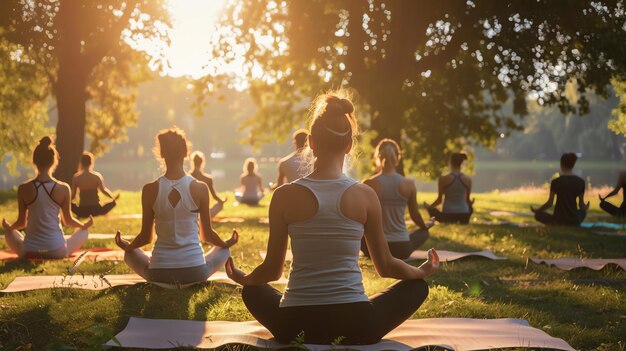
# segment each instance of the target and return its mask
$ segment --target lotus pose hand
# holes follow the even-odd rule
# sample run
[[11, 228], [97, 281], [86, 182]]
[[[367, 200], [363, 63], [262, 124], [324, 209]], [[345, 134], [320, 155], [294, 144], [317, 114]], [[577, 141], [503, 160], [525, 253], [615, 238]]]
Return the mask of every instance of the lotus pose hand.
[[226, 261], [225, 265], [225, 269], [228, 277], [237, 283], [243, 285], [243, 278], [245, 277], [245, 273], [235, 267], [232, 257]]
[[130, 244], [131, 243], [126, 240], [122, 239], [121, 234], [122, 233], [118, 230], [115, 237], [115, 241], [118, 246], [125, 251], [127, 251], [128, 247]]
[[431, 275], [436, 272], [439, 268], [439, 257], [435, 249], [429, 249], [428, 252], [428, 257], [427, 261], [420, 265], [419, 269], [420, 269], [425, 273], [425, 277]]
[[233, 229], [233, 232], [231, 238], [225, 241], [226, 246], [225, 247], [225, 248], [229, 248], [234, 245], [238, 242], [239, 235], [236, 229]]

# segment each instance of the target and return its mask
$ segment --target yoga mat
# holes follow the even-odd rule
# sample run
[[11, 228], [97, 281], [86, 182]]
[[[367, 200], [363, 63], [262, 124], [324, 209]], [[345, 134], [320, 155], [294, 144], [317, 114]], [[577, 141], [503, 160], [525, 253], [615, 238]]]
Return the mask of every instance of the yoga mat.
[[612, 232], [614, 231], [599, 231], [595, 230], [597, 231], [590, 231], [590, 233], [598, 235], [609, 236], [626, 237], [626, 232], [622, 231]]
[[[95, 239], [114, 239], [116, 234], [112, 233], [89, 233], [88, 238], [88, 240]], [[122, 238], [126, 240], [132, 240], [134, 237], [134, 235], [122, 235]], [[65, 238], [66, 240], [72, 236], [70, 235], [66, 235]]]
[[615, 223], [607, 222], [584, 222], [580, 224], [581, 227], [586, 228], [593, 228], [600, 227], [614, 229], [626, 229], [626, 224]]
[[538, 222], [514, 222], [503, 220], [501, 221], [478, 221], [470, 222], [470, 224], [486, 225], [493, 226], [509, 226], [521, 228], [530, 228], [541, 227], [544, 225]]
[[[86, 275], [76, 274], [71, 276], [26, 276], [16, 277], [4, 290], [0, 290], [0, 292], [7, 293], [27, 291], [38, 289], [55, 288], [74, 288], [90, 290], [102, 290], [111, 287], [127, 285], [132, 285], [146, 282], [143, 278], [136, 274], [105, 275], [102, 279], [99, 275]], [[206, 280], [234, 285], [239, 285], [227, 277], [226, 273], [222, 271], [218, 271]], [[173, 288], [186, 287], [197, 283], [178, 285], [152, 282], [152, 284], [167, 288]], [[287, 280], [284, 276], [277, 281], [271, 283], [276, 284], [286, 284]]]
[[[447, 262], [452, 261], [471, 256], [478, 256], [483, 257], [494, 260], [505, 260], [508, 258], [495, 255], [491, 250], [487, 250], [472, 252], [460, 252], [441, 250], [437, 250], [441, 262]], [[405, 261], [423, 260], [427, 260], [427, 251], [415, 250]], [[287, 250], [285, 260], [288, 261], [293, 261], [293, 255], [291, 250]], [[259, 254], [264, 260], [266, 256], [266, 251], [260, 251]]]
[[[118, 249], [104, 248], [92, 248], [75, 252], [69, 257], [62, 259], [68, 261], [74, 261], [86, 251], [88, 252], [84, 255], [84, 260], [90, 260], [94, 262], [105, 261], [123, 261], [124, 255], [124, 251]], [[18, 259], [18, 255], [10, 250], [0, 250], [0, 261], [9, 261]], [[31, 261], [54, 261], [59, 259], [31, 258], [26, 258]], [[145, 252], [150, 256], [150, 251]]]
[[517, 216], [526, 217], [532, 217], [535, 215], [534, 214], [527, 212], [520, 212], [500, 211], [492, 211], [488, 213], [490, 214], [489, 215], [497, 217], [513, 217]]
[[[555, 338], [538, 329], [531, 327], [527, 321], [518, 319], [495, 319], [440, 318], [434, 319], [408, 320], [385, 336], [378, 344], [353, 346], [343, 345], [322, 345], [304, 344], [306, 348], [313, 351], [336, 350], [380, 351], [387, 350], [406, 351], [429, 346], [437, 346], [456, 351], [465, 351], [510, 348], [547, 348], [556, 350], [575, 351], [570, 345], [561, 339]], [[268, 330], [255, 321], [244, 322], [172, 320], [131, 317], [125, 329], [118, 333], [115, 337], [122, 347], [135, 348], [163, 349], [181, 346], [196, 348], [214, 349], [230, 344], [242, 344], [262, 348], [276, 349], [290, 347], [272, 340]], [[115, 341], [109, 340], [105, 345], [118, 346]]]
[[549, 266], [555, 265], [554, 266], [560, 269], [567, 270], [571, 270], [577, 268], [588, 268], [594, 270], [600, 270], [604, 268], [607, 264], [613, 264], [618, 266], [625, 270], [626, 270], [626, 259], [622, 258], [614, 259], [604, 259], [572, 258], [546, 259], [535, 258], [531, 258], [531, 261], [538, 264], [544, 263]]
[[243, 218], [233, 217], [214, 217], [216, 218], [212, 218], [212, 222], [219, 223], [243, 223], [245, 220]]

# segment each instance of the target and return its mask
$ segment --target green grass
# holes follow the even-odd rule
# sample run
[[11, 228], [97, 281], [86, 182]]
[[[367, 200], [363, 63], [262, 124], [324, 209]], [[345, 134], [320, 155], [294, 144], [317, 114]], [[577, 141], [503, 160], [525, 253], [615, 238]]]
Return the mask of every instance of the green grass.
[[[470, 259], [442, 264], [440, 271], [429, 279], [430, 296], [412, 318], [457, 317], [488, 318], [521, 318], [554, 336], [562, 338], [579, 350], [624, 350], [626, 343], [626, 286], [575, 285], [572, 281], [578, 279], [626, 280], [626, 272], [610, 268], [598, 272], [589, 270], [566, 271], [526, 262], [529, 257], [626, 257], [626, 238], [597, 236], [579, 228], [526, 228], [473, 224], [468, 226], [454, 225], [439, 225], [432, 229], [427, 247], [454, 250], [470, 250], [489, 249], [510, 259], [505, 261]], [[253, 319], [241, 301], [239, 288], [220, 284], [209, 283], [183, 290], [166, 290], [146, 284], [112, 288], [99, 292], [58, 288], [0, 295], [0, 350], [37, 350], [54, 349], [64, 345], [81, 349], [98, 349], [101, 343], [124, 328], [130, 317], [241, 321]], [[232, 250], [236, 263], [247, 272], [262, 261], [257, 252], [266, 248], [268, 226], [258, 220], [267, 216], [268, 197], [260, 207], [233, 206], [231, 194], [226, 194], [230, 199], [220, 217], [243, 217], [245, 222], [235, 224], [240, 233], [240, 242]], [[494, 220], [487, 213], [492, 210], [527, 211], [529, 204], [539, 205], [545, 198], [545, 193], [530, 191], [503, 194], [491, 193], [476, 195], [476, 220], [480, 222]], [[65, 273], [71, 262], [16, 262], [0, 263], [0, 287], [5, 287], [18, 275], [53, 275]], [[140, 227], [140, 219], [97, 218], [91, 233], [109, 233], [119, 229], [126, 234], [136, 234]], [[393, 280], [378, 277], [370, 260], [361, 259], [366, 291], [369, 295], [382, 290]], [[80, 266], [82, 273], [132, 273], [123, 263], [105, 262], [92, 263], [86, 262]], [[140, 213], [140, 194], [124, 191], [114, 214]], [[17, 215], [13, 192], [0, 192], [0, 213], [12, 221]], [[233, 227], [233, 223], [214, 223], [217, 230], [225, 239]], [[102, 246], [114, 247], [113, 240], [92, 240], [86, 247]], [[592, 201], [592, 215], [600, 214], [596, 196], [588, 196]], [[433, 201], [435, 194], [420, 194], [420, 201]], [[533, 218], [519, 216], [506, 219], [516, 221], [529, 221]], [[4, 241], [0, 239], [0, 248], [7, 249]]]

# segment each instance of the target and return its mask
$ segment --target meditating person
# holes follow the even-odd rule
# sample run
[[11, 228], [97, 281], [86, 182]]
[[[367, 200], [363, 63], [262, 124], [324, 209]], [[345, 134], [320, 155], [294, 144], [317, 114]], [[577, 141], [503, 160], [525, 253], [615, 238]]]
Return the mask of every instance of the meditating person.
[[[390, 251], [393, 256], [400, 259], [407, 259], [413, 251], [421, 246], [429, 237], [429, 227], [424, 221], [419, 211], [416, 198], [417, 192], [414, 182], [399, 174], [396, 170], [402, 155], [399, 145], [393, 139], [383, 139], [378, 144], [375, 150], [374, 157], [378, 172], [363, 183], [371, 187], [376, 193], [381, 203], [383, 228]], [[404, 217], [407, 206], [411, 219], [419, 227], [409, 234]], [[366, 240], [362, 240], [361, 249], [366, 256], [370, 256]]]
[[[435, 218], [436, 221], [443, 223], [457, 223], [468, 224], [473, 210], [474, 199], [470, 199], [472, 184], [471, 178], [465, 174], [461, 172], [462, 163], [467, 159], [467, 154], [460, 152], [456, 152], [451, 155], [450, 160], [451, 173], [439, 177], [438, 182], [438, 198], [431, 204], [423, 203], [430, 216]], [[442, 212], [435, 207], [443, 201]]]
[[[438, 256], [434, 250], [429, 251], [429, 259], [418, 268], [392, 257], [384, 236], [380, 204], [375, 192], [369, 187], [352, 180], [342, 173], [345, 155], [350, 153], [357, 131], [357, 124], [352, 103], [332, 93], [317, 97], [314, 106], [309, 145], [315, 157], [313, 172], [307, 176], [277, 189], [272, 198], [269, 210], [269, 222], [270, 232], [266, 258], [251, 274], [245, 274], [236, 268], [231, 258], [226, 265], [227, 274], [235, 281], [243, 285], [242, 298], [251, 314], [272, 333], [279, 342], [288, 343], [300, 335], [305, 343], [328, 344], [341, 338], [343, 344], [374, 344], [413, 314], [428, 296], [428, 287], [424, 279], [438, 269]], [[361, 238], [365, 236], [376, 271], [382, 276], [402, 280], [393, 284], [385, 291], [369, 298], [365, 295], [358, 261]], [[281, 277], [289, 238], [294, 256], [288, 283], [284, 295], [266, 283]]]
[[[605, 196], [598, 195], [600, 200], [600, 207], [605, 211], [613, 216], [622, 217], [626, 216], [626, 192], [625, 188], [626, 182], [626, 170], [618, 175], [617, 183], [612, 191]], [[622, 189], [622, 193], [623, 199], [621, 205], [618, 207], [605, 200], [615, 195]]]
[[[589, 204], [584, 202], [585, 182], [583, 179], [573, 174], [573, 169], [577, 160], [576, 154], [572, 153], [564, 153], [560, 159], [561, 173], [559, 177], [551, 181], [549, 198], [546, 203], [537, 209], [530, 207], [531, 211], [535, 213], [535, 219], [540, 222], [547, 225], [566, 225], [579, 226], [585, 219]], [[556, 195], [556, 203], [553, 214], [545, 212], [553, 206]]]
[[264, 189], [263, 188], [261, 176], [257, 173], [258, 167], [256, 160], [253, 158], [247, 158], [244, 163], [242, 175], [240, 177], [240, 188], [235, 193], [235, 197], [238, 202], [254, 206], [258, 205], [259, 201], [263, 198]]
[[[225, 264], [230, 254], [229, 248], [237, 242], [238, 237], [235, 231], [228, 241], [223, 241], [212, 227], [209, 203], [209, 191], [207, 185], [186, 174], [183, 167], [190, 146], [182, 130], [175, 127], [161, 131], [157, 136], [155, 153], [165, 165], [165, 173], [155, 181], [145, 185], [142, 190], [142, 224], [140, 233], [130, 242], [122, 239], [119, 230], [115, 238], [117, 245], [125, 251], [124, 260], [131, 269], [148, 281], [172, 284], [185, 284], [203, 282]], [[156, 241], [150, 258], [140, 248], [151, 243], [153, 238], [153, 227], [156, 232]], [[201, 241], [214, 245], [208, 253], [204, 254]]]
[[214, 188], [213, 184], [213, 180], [211, 176], [204, 172], [205, 162], [205, 157], [203, 153], [199, 151], [194, 151], [191, 156], [192, 169], [190, 175], [199, 181], [203, 182], [207, 185], [209, 190], [212, 197], [217, 203], [210, 208], [211, 217], [215, 217], [223, 208], [223, 204], [227, 201], [227, 198], [221, 199], [217, 194]]
[[[10, 226], [5, 218], [2, 223], [5, 233], [5, 239], [8, 247], [20, 257], [54, 259], [58, 259], [68, 257], [82, 246], [88, 238], [88, 229], [94, 223], [91, 216], [84, 224], [73, 217], [70, 210], [70, 202], [71, 198], [70, 187], [65, 183], [54, 179], [52, 175], [58, 163], [58, 154], [51, 137], [46, 136], [40, 140], [33, 153], [33, 163], [36, 167], [36, 174], [34, 178], [20, 185], [17, 192], [18, 212], [18, 219]], [[77, 229], [71, 237], [65, 240], [61, 224]], [[21, 229], [25, 229], [25, 237], [20, 233]]]
[[[92, 153], [84, 151], [80, 161], [80, 171], [74, 175], [71, 184], [72, 196], [72, 200], [74, 200], [78, 192], [79, 204], [72, 203], [71, 208], [75, 215], [80, 218], [85, 218], [91, 216], [95, 216], [104, 215], [110, 212], [116, 205], [116, 201], [120, 195], [114, 195], [104, 184], [103, 178], [101, 174], [93, 170], [94, 164], [94, 157]], [[111, 199], [111, 201], [101, 206], [98, 192], [101, 192]]]
[[308, 136], [308, 131], [304, 129], [300, 129], [293, 133], [293, 143], [296, 150], [279, 161], [277, 182], [271, 187], [274, 189], [286, 183], [290, 183], [306, 175], [307, 168], [303, 156]]

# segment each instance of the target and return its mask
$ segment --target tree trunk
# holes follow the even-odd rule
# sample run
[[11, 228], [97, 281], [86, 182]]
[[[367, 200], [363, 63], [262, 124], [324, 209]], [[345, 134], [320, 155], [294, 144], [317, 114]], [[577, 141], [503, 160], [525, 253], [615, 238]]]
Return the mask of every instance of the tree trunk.
[[61, 1], [59, 16], [61, 34], [58, 55], [59, 68], [55, 90], [58, 112], [57, 135], [56, 142], [60, 158], [59, 164], [55, 174], [55, 178], [68, 183], [77, 169], [81, 155], [84, 149], [85, 122], [86, 116], [86, 91], [87, 75], [85, 71], [81, 51], [81, 31], [77, 25], [80, 14], [80, 2], [68, 1]]

